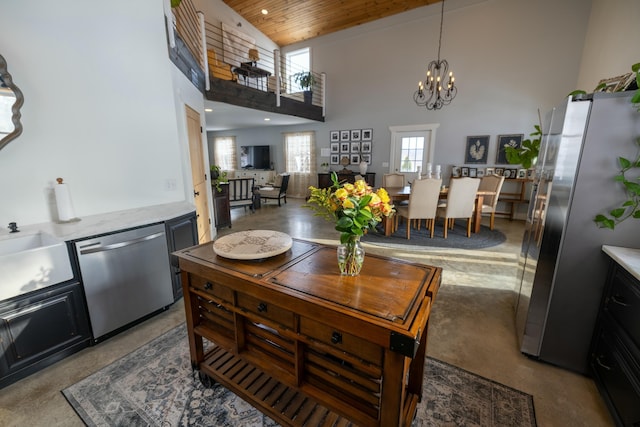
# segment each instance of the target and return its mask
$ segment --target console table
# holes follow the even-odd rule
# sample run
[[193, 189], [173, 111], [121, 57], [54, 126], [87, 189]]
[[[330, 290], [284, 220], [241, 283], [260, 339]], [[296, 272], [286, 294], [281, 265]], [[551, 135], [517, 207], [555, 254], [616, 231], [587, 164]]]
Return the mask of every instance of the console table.
[[[331, 173], [318, 173], [318, 188], [327, 188], [332, 185], [331, 178]], [[339, 181], [341, 182], [345, 181], [351, 183], [355, 183], [355, 178], [358, 174], [357, 172], [349, 173], [345, 173], [341, 171], [336, 172]], [[363, 177], [368, 185], [375, 188], [375, 173], [367, 172]]]
[[267, 259], [250, 261], [228, 259], [216, 255], [211, 242], [177, 252], [182, 276], [191, 362], [205, 384], [214, 379], [281, 424], [290, 426], [351, 425], [374, 426], [410, 426], [421, 397], [429, 315], [441, 281], [442, 269], [374, 255], [367, 255], [360, 277], [340, 276], [336, 259], [336, 248], [293, 239], [293, 246], [284, 253]]
[[[255, 78], [256, 82], [260, 82], [260, 90], [266, 90], [266, 86], [264, 84], [264, 79], [269, 77], [271, 74], [271, 72], [258, 67], [252, 62], [244, 62], [238, 67], [234, 67], [232, 72], [239, 76], [242, 76], [246, 83], [246, 78]], [[257, 85], [256, 83], [256, 88], [258, 88]]]

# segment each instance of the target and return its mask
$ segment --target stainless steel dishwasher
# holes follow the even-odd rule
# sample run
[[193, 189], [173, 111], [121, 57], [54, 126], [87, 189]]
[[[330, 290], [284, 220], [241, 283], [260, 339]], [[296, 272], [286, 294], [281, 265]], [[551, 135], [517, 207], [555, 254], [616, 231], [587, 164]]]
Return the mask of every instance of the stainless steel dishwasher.
[[94, 342], [119, 329], [145, 317], [172, 304], [173, 296], [168, 250], [164, 224], [157, 224], [77, 241], [75, 245], [87, 302]]

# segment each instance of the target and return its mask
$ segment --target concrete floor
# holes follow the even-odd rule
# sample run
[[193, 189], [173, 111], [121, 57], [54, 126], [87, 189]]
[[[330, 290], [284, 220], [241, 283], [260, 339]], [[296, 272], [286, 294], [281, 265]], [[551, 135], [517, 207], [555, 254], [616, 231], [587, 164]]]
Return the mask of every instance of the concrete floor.
[[[434, 305], [429, 332], [428, 355], [533, 395], [538, 426], [612, 426], [613, 423], [592, 379], [530, 359], [519, 353], [514, 322], [514, 289], [516, 285], [516, 264], [523, 233], [522, 222], [496, 219], [496, 227], [507, 234], [507, 241], [496, 247], [479, 250], [433, 249], [406, 247], [391, 249], [365, 244], [365, 251], [443, 267], [443, 284]], [[167, 311], [93, 347], [88, 348], [0, 391], [0, 426], [80, 426], [84, 425], [59, 392], [184, 321], [184, 310], [181, 299]], [[272, 229], [285, 232], [294, 237], [336, 245], [338, 236], [332, 224], [312, 215], [312, 211], [301, 208], [302, 200], [290, 199], [282, 208], [272, 202], [253, 213], [240, 208], [232, 210], [233, 225], [231, 229], [220, 230], [219, 235], [250, 229]]]

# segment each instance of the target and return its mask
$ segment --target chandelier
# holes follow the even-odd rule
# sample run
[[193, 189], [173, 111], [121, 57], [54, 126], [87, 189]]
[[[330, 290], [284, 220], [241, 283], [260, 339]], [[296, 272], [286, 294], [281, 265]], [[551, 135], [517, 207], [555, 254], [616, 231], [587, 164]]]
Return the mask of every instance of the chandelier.
[[455, 97], [457, 93], [457, 88], [454, 84], [455, 80], [453, 72], [449, 71], [449, 65], [446, 59], [440, 59], [444, 10], [444, 0], [442, 0], [440, 31], [437, 60], [432, 60], [427, 67], [426, 80], [418, 82], [418, 89], [414, 94], [414, 100], [418, 106], [424, 106], [430, 110], [437, 110], [450, 103]]

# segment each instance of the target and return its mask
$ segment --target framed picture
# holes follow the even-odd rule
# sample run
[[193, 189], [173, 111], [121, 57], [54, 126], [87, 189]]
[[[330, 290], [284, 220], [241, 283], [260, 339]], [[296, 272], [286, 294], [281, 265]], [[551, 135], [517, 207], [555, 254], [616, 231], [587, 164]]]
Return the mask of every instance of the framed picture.
[[508, 135], [498, 135], [498, 145], [496, 159], [496, 164], [508, 164], [506, 157], [506, 153], [505, 148], [508, 146], [515, 148], [520, 148], [523, 138], [523, 134], [512, 134]]
[[350, 143], [346, 142], [342, 142], [341, 144], [340, 142], [340, 153], [344, 154], [350, 152]]
[[330, 141], [332, 142], [336, 142], [340, 141], [340, 132], [336, 130], [330, 132]]
[[485, 175], [487, 176], [492, 175], [496, 172], [495, 171], [493, 167], [489, 167], [485, 169]]
[[630, 75], [626, 74], [606, 79], [602, 79], [598, 84], [599, 92], [615, 92], [620, 86], [625, 84]]
[[338, 165], [339, 163], [340, 158], [339, 154], [331, 154], [330, 159], [330, 164], [333, 165]]
[[351, 164], [359, 164], [360, 162], [360, 155], [358, 154], [351, 154], [350, 160]]
[[469, 177], [474, 178], [478, 177], [477, 176], [477, 168], [469, 168]]
[[351, 130], [351, 141], [360, 141], [361, 137], [361, 130], [359, 129], [357, 130]]
[[462, 167], [461, 170], [461, 176], [464, 177], [468, 177], [469, 175], [469, 168], [467, 167]]
[[350, 147], [351, 154], [352, 153], [360, 153], [360, 142], [351, 142]]
[[519, 169], [518, 171], [517, 178], [520, 179], [526, 179], [527, 177], [527, 170], [525, 169]]
[[468, 136], [467, 139], [465, 157], [464, 164], [486, 164], [487, 162], [489, 146], [489, 135], [485, 135], [481, 136]]
[[500, 176], [504, 176], [504, 168], [495, 168], [494, 170], [494, 174]]
[[534, 179], [535, 177], [535, 169], [529, 169], [527, 172], [527, 178], [530, 179]]
[[452, 169], [452, 177], [460, 177], [461, 175], [461, 168], [458, 166], [453, 166]]
[[360, 157], [361, 161], [363, 161], [370, 165], [371, 163], [371, 154], [361, 154]]
[[342, 130], [344, 131], [340, 131], [340, 141], [344, 142], [345, 141], [349, 141], [350, 135], [350, 131], [348, 130]]
[[483, 178], [485, 175], [485, 169], [481, 168], [478, 168], [477, 173], [477, 178]]
[[370, 153], [371, 151], [371, 142], [366, 142], [366, 141], [361, 143], [360, 150], [361, 153]]
[[615, 89], [615, 91], [625, 91], [629, 89], [632, 89], [636, 87], [635, 83], [636, 79], [636, 74], [634, 73], [629, 73], [625, 75], [625, 79], [621, 80], [619, 84]]
[[331, 142], [330, 145], [330, 153], [332, 154], [341, 152], [340, 151], [340, 143], [338, 142]]
[[363, 128], [361, 137], [363, 141], [371, 141], [372, 139], [372, 129], [364, 129]]

